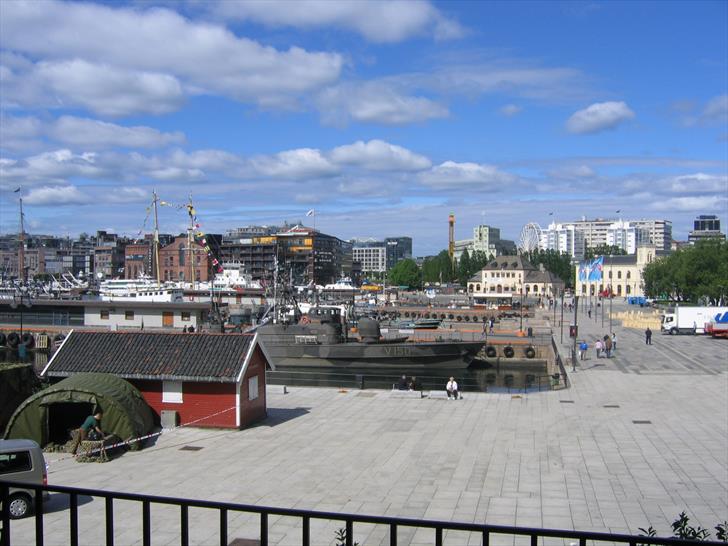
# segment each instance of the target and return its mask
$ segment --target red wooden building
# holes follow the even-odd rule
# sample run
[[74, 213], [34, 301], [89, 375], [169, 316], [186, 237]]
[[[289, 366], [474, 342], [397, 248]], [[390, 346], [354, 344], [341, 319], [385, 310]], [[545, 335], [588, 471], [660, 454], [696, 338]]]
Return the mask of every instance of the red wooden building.
[[159, 418], [163, 410], [176, 412], [178, 424], [200, 427], [242, 428], [266, 417], [266, 396], [265, 379], [266, 359], [255, 335], [159, 332], [94, 332], [72, 331], [41, 373], [50, 379], [67, 377], [80, 372], [96, 372], [111, 373], [127, 380], [137, 387]]

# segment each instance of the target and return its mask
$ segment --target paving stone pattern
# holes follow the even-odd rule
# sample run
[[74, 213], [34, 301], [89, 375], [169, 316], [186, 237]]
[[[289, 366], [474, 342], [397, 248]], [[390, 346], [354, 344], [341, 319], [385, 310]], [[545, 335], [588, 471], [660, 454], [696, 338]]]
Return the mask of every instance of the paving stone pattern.
[[[293, 388], [289, 394], [269, 394], [269, 418], [262, 425], [241, 431], [181, 429], [163, 434], [154, 445], [139, 452], [129, 452], [107, 464], [81, 464], [50, 453], [49, 483], [274, 506], [511, 525], [632, 533], [650, 525], [669, 536], [669, 524], [684, 509], [695, 523], [711, 529], [728, 515], [728, 341], [686, 336], [671, 337], [653, 333], [653, 346], [644, 345], [644, 334], [616, 327], [619, 346], [613, 358], [595, 359], [594, 350], [570, 377], [571, 389], [514, 395], [503, 393], [468, 393], [460, 401], [392, 398], [388, 391], [345, 392], [321, 388]], [[141, 507], [121, 501], [115, 505], [116, 545], [141, 544]], [[103, 500], [82, 498], [79, 510], [82, 545], [103, 543]], [[54, 494], [45, 517], [45, 544], [68, 543], [68, 502]], [[152, 508], [153, 544], [179, 544], [177, 510], [165, 507]], [[217, 544], [218, 514], [192, 509], [190, 539], [193, 544]], [[300, 545], [300, 522], [292, 518], [270, 518], [271, 544]], [[230, 513], [229, 539], [258, 539], [258, 517]], [[362, 545], [388, 544], [388, 530], [382, 526], [355, 525], [355, 539]], [[313, 544], [334, 544], [334, 532], [341, 524], [312, 521]], [[399, 533], [400, 544], [434, 544], [432, 531], [403, 528]], [[33, 520], [13, 522], [13, 537], [20, 545], [34, 542]], [[458, 532], [445, 533], [445, 545], [481, 545], [479, 536]], [[591, 342], [607, 331], [584, 314], [580, 333]], [[528, 540], [494, 535], [492, 544], [528, 544]], [[199, 451], [180, 450], [185, 446], [203, 447]], [[545, 540], [544, 544], [569, 544], [558, 540]]]

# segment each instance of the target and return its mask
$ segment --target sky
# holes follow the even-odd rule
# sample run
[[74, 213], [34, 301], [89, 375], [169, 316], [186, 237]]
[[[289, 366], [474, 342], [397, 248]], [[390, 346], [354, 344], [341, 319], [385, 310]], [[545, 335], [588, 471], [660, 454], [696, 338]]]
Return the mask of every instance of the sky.
[[34, 0], [0, 2], [0, 233], [17, 233], [21, 196], [27, 232], [70, 236], [104, 230], [134, 237], [152, 228], [149, 212], [153, 189], [168, 204], [160, 209], [160, 231], [179, 234], [188, 222], [181, 205], [192, 198], [202, 231], [218, 234], [240, 226], [303, 222], [343, 239], [412, 236], [415, 256], [434, 254], [447, 247], [449, 213], [456, 214], [456, 239], [469, 238], [478, 223], [501, 228], [501, 237], [518, 240], [524, 224], [592, 218], [671, 219], [674, 239], [685, 240], [696, 214], [718, 214], [725, 233], [728, 222], [728, 2], [433, 2], [422, 0], [337, 2], [326, 0], [215, 2], [200, 0], [79, 3]]

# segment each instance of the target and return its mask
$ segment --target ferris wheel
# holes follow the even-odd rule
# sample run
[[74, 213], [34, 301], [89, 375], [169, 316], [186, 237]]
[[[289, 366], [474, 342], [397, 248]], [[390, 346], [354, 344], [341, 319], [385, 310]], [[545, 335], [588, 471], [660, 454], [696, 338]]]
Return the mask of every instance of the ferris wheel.
[[525, 225], [522, 229], [518, 246], [519, 250], [523, 253], [529, 252], [533, 250], [537, 250], [539, 248], [541, 237], [541, 227], [536, 223], [531, 222]]

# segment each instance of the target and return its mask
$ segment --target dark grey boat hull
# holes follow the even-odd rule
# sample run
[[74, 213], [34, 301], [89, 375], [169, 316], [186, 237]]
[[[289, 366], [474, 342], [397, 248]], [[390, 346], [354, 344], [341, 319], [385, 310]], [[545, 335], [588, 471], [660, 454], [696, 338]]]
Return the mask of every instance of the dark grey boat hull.
[[273, 369], [308, 368], [328, 368], [347, 369], [368, 368], [389, 369], [399, 371], [432, 367], [443, 369], [466, 369], [483, 346], [485, 342], [440, 341], [426, 342], [413, 342], [407, 341], [375, 343], [365, 343], [357, 341], [350, 341], [339, 343], [301, 343], [300, 336], [296, 336], [294, 332], [287, 334], [270, 332], [266, 335], [265, 328], [261, 328], [258, 332], [261, 345]]

